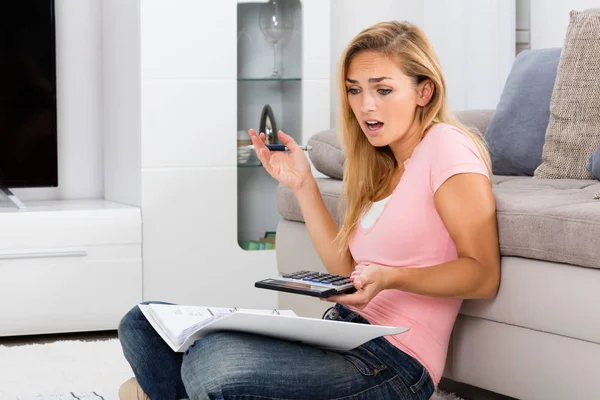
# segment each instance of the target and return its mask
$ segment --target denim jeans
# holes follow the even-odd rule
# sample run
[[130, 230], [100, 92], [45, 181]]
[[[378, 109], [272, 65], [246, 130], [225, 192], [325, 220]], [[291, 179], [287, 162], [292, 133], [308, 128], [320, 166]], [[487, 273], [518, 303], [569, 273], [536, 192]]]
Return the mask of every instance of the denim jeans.
[[[277, 400], [281, 399], [340, 400], [429, 399], [434, 391], [434, 384], [427, 371], [418, 361], [392, 345], [383, 337], [377, 338], [349, 351], [330, 351], [307, 345], [252, 334], [231, 332], [214, 333], [197, 341], [184, 353], [174, 353], [151, 326], [136, 306], [123, 317], [118, 332], [125, 357], [131, 366], [139, 384], [152, 400], [204, 399], [225, 400]], [[356, 323], [369, 323], [365, 319], [336, 303], [323, 318]]]

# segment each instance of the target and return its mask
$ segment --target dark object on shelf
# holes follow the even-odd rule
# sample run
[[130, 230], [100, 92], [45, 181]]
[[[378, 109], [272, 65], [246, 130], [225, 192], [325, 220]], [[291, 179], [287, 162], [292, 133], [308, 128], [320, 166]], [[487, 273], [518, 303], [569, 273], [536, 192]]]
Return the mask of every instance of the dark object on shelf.
[[274, 115], [272, 109], [268, 103], [263, 108], [261, 113], [260, 124], [260, 128], [259, 132], [263, 132], [265, 134], [266, 144], [274, 144], [278, 143], [277, 134], [277, 129]]

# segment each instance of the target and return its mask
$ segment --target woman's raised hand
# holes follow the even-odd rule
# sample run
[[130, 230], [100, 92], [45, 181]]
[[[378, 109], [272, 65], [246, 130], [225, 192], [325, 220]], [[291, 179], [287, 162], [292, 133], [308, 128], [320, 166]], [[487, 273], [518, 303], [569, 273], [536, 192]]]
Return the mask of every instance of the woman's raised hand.
[[298, 191], [314, 178], [311, 172], [310, 165], [303, 151], [290, 136], [281, 131], [278, 132], [279, 141], [287, 147], [290, 151], [270, 151], [265, 144], [265, 137], [264, 133], [258, 134], [253, 128], [248, 131], [251, 138], [256, 153], [266, 171], [276, 180], [294, 192]]

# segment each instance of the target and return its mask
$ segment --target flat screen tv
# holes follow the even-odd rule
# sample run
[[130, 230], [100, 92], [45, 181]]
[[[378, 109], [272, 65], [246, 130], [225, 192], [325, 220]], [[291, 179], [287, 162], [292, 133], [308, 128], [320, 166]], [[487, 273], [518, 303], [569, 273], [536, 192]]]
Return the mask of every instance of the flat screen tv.
[[13, 0], [3, 2], [0, 18], [0, 189], [32, 187], [52, 187], [58, 185], [57, 149], [56, 67], [56, 50], [54, 0]]

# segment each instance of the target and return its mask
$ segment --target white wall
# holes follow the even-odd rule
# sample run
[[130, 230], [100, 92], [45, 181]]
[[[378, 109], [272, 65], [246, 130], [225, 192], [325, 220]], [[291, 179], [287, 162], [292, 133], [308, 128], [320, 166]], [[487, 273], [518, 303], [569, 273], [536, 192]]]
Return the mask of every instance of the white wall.
[[424, 28], [437, 52], [447, 84], [449, 106], [455, 110], [489, 108], [495, 108], [499, 100], [515, 56], [516, 47], [515, 30], [516, 21], [515, 0], [455, 0], [451, 2], [444, 0], [425, 0]]
[[14, 191], [22, 200], [103, 198], [104, 194], [102, 115], [102, 54], [101, 50], [102, 36], [102, 0], [56, 0], [57, 68], [58, 136], [58, 152], [59, 188], [49, 188], [14, 189]]
[[589, 8], [600, 8], [600, 0], [531, 0], [531, 47], [537, 49], [541, 48], [562, 47], [569, 22], [569, 12], [572, 10], [583, 11]]

